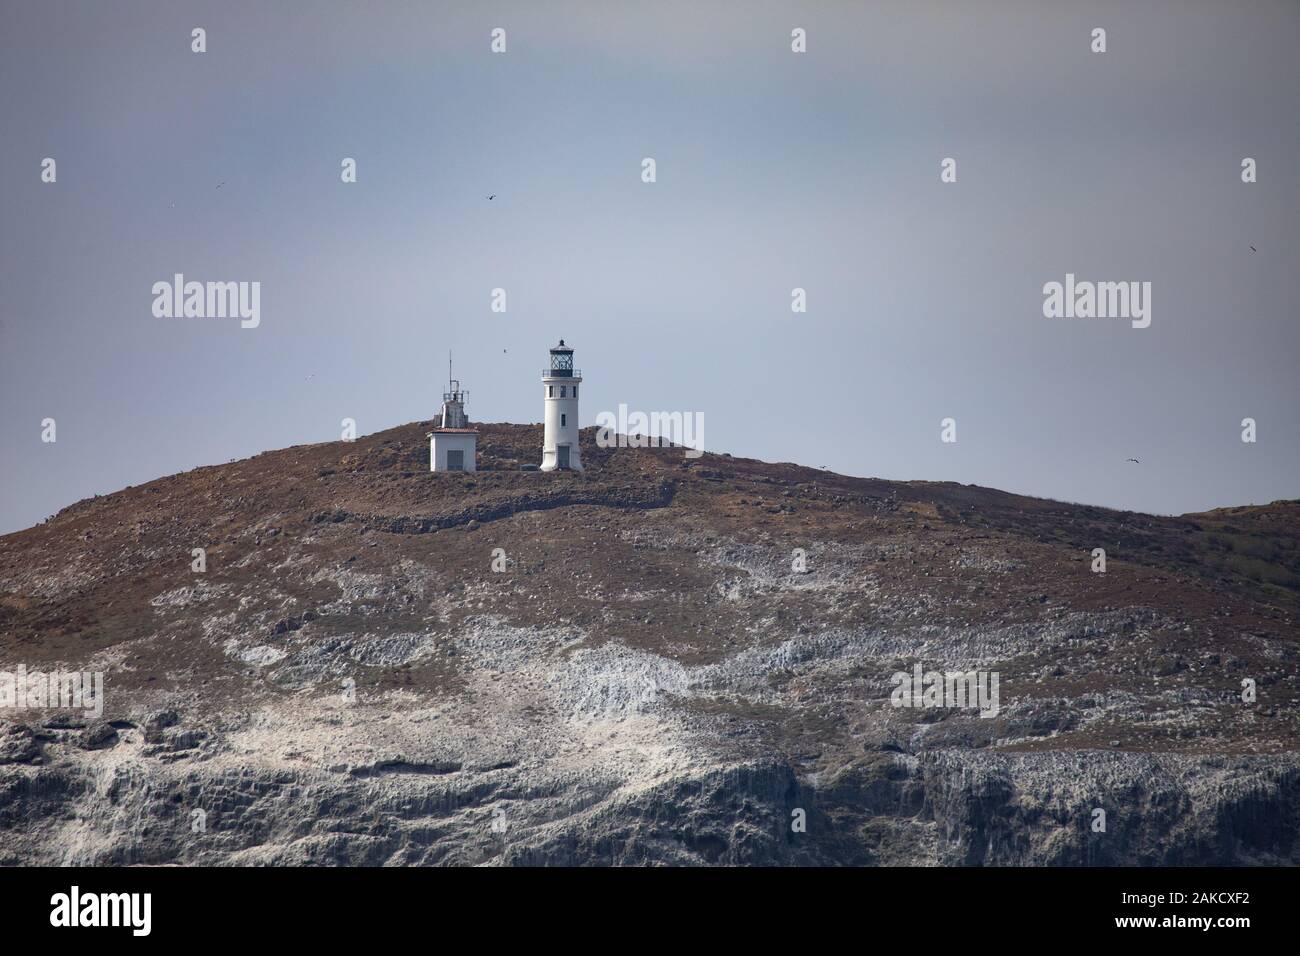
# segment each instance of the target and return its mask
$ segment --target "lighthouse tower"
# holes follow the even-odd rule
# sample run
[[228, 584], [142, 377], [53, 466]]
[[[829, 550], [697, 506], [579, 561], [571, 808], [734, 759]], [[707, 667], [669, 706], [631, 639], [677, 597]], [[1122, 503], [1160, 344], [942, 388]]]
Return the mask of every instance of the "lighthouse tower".
[[579, 448], [578, 387], [582, 380], [580, 371], [573, 368], [573, 350], [561, 339], [558, 345], [550, 349], [550, 367], [542, 372], [545, 408], [543, 456], [540, 471], [563, 469], [583, 470]]

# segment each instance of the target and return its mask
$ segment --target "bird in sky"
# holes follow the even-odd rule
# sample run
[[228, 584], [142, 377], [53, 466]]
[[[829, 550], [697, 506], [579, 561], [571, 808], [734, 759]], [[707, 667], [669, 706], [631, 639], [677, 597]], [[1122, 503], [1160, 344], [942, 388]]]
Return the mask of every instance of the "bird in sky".
[[1257, 250], [1255, 249], [1257, 248], [1252, 245], [1250, 247], [1252, 252], [1256, 252]]
[[488, 195], [486, 198], [490, 201], [495, 199], [495, 194], [491, 194], [493, 195]]
[[225, 185], [225, 181], [221, 181], [223, 182], [218, 183], [216, 187], [214, 187], [218, 189]]
[[1139, 459], [1133, 458], [1129, 458], [1125, 461], [1136, 463], [1140, 463]]

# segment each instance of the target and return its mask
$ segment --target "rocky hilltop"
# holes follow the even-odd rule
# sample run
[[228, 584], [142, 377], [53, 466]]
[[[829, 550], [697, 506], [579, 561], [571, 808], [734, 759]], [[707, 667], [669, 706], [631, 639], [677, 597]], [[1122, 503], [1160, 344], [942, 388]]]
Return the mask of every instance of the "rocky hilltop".
[[[106, 690], [102, 718], [64, 711], [0, 710], [0, 864], [1291, 864], [1300, 862], [1300, 694], [1296, 618], [1300, 596], [1300, 502], [1164, 518], [1028, 498], [968, 485], [855, 479], [807, 468], [670, 449], [602, 449], [584, 432], [585, 474], [521, 472], [539, 456], [540, 426], [481, 425], [479, 473], [430, 475], [424, 422], [346, 442], [296, 447], [173, 476], [73, 505], [40, 526], [0, 538], [0, 669], [102, 671]], [[996, 672], [1001, 684], [996, 717], [965, 707], [893, 707], [891, 674], [923, 670]], [[1106, 573], [1094, 572], [1095, 548], [1106, 549]], [[192, 570], [194, 548], [205, 549], [206, 571]]]

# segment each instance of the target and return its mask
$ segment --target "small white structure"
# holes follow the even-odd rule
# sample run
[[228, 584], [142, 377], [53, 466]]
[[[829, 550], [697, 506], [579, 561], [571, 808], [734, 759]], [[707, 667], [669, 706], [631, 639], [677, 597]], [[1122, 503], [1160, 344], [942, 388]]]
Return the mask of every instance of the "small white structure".
[[539, 470], [548, 471], [569, 469], [583, 471], [579, 445], [578, 404], [578, 387], [582, 380], [580, 371], [573, 368], [573, 350], [561, 339], [558, 345], [550, 349], [550, 367], [542, 372], [545, 405], [543, 459]]
[[440, 427], [436, 427], [427, 435], [430, 439], [430, 468], [431, 472], [461, 471], [476, 472], [476, 453], [477, 429], [470, 428], [464, 408], [464, 393], [460, 388], [460, 383], [454, 379], [449, 382], [449, 390], [444, 393]]

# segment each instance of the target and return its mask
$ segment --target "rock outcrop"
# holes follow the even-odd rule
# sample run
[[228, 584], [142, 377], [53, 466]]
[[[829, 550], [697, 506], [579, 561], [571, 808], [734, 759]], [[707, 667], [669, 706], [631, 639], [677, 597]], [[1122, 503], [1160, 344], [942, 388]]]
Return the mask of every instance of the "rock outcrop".
[[[102, 672], [103, 714], [55, 708], [0, 709], [0, 864], [687, 865], [1180, 865], [1300, 863], [1300, 693], [1296, 617], [1300, 588], [1300, 502], [1165, 518], [1031, 499], [968, 486], [882, 481], [714, 455], [688, 460], [679, 449], [599, 449], [584, 432], [584, 474], [520, 471], [541, 442], [539, 427], [481, 425], [480, 472], [430, 475], [423, 422], [347, 443], [297, 447], [166, 478], [71, 506], [45, 524], [0, 539], [0, 670]], [[901, 706], [896, 678], [921, 672], [997, 674], [997, 706]], [[1106, 549], [1106, 573], [1094, 573], [1093, 549]]]

